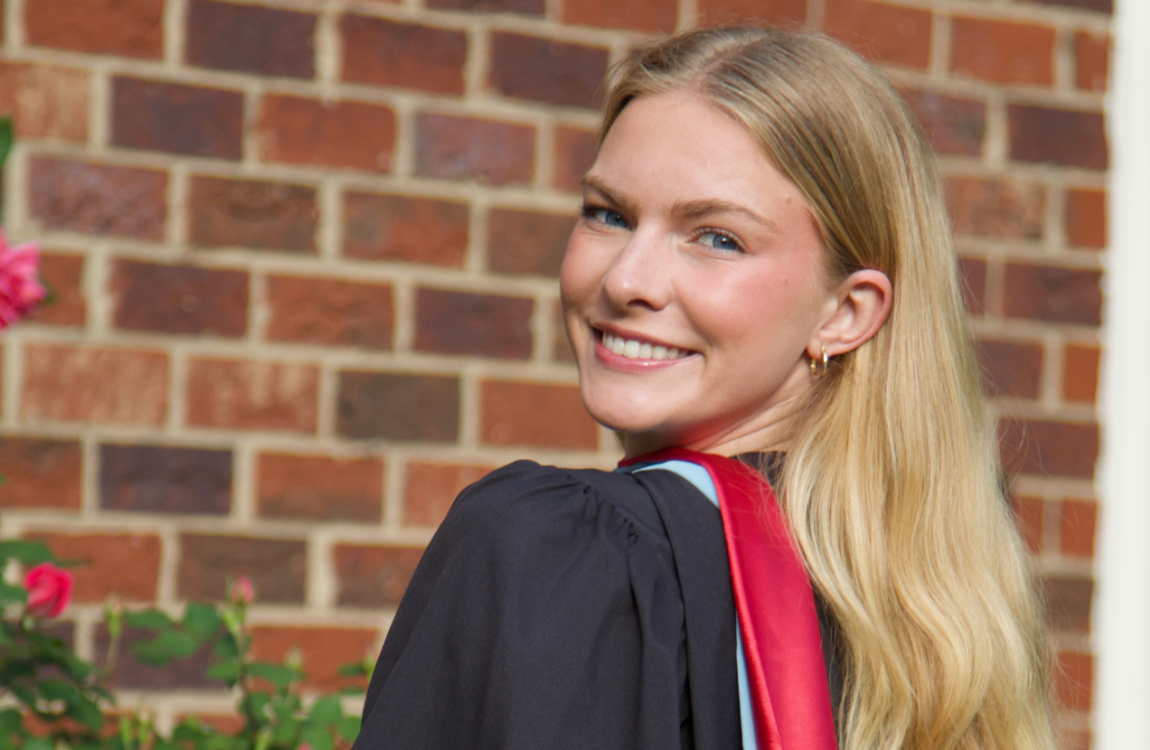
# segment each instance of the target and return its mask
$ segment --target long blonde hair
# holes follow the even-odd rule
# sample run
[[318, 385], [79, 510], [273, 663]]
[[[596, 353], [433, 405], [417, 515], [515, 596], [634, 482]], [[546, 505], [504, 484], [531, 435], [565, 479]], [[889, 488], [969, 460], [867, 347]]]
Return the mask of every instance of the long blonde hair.
[[882, 269], [894, 287], [891, 316], [875, 338], [832, 363], [793, 436], [779, 491], [813, 584], [837, 620], [845, 686], [839, 731], [842, 750], [1052, 749], [1048, 699], [1048, 650], [1041, 612], [1026, 559], [1001, 491], [995, 438], [988, 419], [957, 277], [953, 246], [933, 157], [901, 99], [875, 69], [841, 46], [816, 34], [737, 27], [690, 31], [637, 51], [615, 68], [609, 80], [601, 139], [630, 100], [642, 96], [685, 89], [705, 98], [747, 127], [782, 172], [803, 192], [821, 228], [830, 275], [841, 279], [858, 268]]

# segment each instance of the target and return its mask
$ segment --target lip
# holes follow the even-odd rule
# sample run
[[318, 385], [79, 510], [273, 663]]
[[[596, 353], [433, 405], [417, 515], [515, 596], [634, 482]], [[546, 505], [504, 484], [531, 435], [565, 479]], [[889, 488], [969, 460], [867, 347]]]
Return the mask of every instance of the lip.
[[673, 348], [672, 344], [645, 336], [639, 335], [611, 326], [591, 326], [595, 342], [595, 350], [596, 358], [610, 369], [625, 372], [649, 372], [666, 369], [693, 360], [699, 356], [698, 352], [678, 347], [681, 351], [688, 351], [688, 355], [673, 359], [642, 359], [630, 358], [614, 353], [603, 344], [604, 333], [630, 340]]

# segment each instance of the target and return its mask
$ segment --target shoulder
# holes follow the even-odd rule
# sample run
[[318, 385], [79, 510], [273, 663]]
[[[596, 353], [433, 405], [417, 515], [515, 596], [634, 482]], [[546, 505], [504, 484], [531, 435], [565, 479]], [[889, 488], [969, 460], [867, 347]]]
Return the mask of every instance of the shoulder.
[[501, 539], [510, 535], [519, 538], [525, 534], [551, 536], [547, 531], [597, 523], [604, 516], [616, 517], [619, 522], [638, 530], [662, 535], [662, 525], [648, 485], [629, 474], [589, 469], [568, 469], [521, 460], [496, 470], [463, 491], [453, 505], [440, 531], [450, 536], [461, 532], [487, 539]]

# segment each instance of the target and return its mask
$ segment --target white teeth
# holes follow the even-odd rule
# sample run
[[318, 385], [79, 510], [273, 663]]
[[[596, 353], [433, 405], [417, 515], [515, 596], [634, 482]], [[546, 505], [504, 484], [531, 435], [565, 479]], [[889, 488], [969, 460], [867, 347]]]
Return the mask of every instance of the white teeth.
[[677, 359], [687, 354], [676, 347], [667, 347], [663, 345], [653, 345], [649, 343], [635, 340], [627, 340], [611, 334], [603, 333], [602, 344], [614, 354], [633, 359], [658, 360]]

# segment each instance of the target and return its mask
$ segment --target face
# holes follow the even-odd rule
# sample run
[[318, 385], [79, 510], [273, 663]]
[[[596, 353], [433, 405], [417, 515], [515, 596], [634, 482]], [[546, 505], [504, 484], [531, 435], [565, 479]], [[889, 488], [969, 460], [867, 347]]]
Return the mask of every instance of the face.
[[715, 106], [686, 92], [641, 97], [628, 104], [611, 128], [585, 181], [583, 213], [570, 239], [560, 278], [566, 326], [576, 355], [584, 403], [596, 420], [622, 433], [629, 457], [672, 445], [725, 454], [777, 448], [782, 423], [808, 398], [812, 380], [806, 350], [818, 351], [818, 331], [834, 313], [838, 300], [827, 282], [817, 226], [800, 192], [774, 167], [747, 131]]

